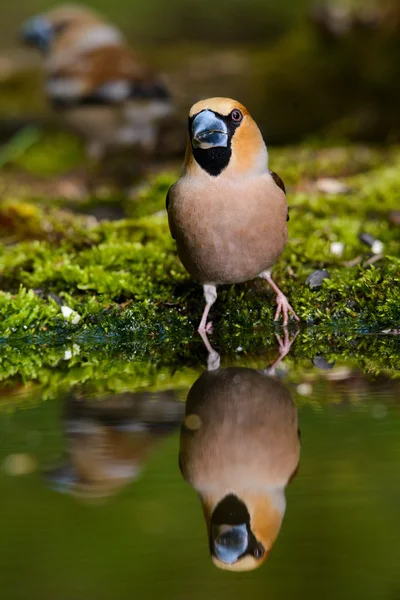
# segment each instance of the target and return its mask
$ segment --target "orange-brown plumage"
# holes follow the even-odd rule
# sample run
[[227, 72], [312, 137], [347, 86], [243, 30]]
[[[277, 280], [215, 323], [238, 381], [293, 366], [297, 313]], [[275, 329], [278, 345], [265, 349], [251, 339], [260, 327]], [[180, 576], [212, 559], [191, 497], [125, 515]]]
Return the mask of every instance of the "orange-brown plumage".
[[[267, 165], [263, 162], [266, 150], [264, 142], [260, 131], [248, 111], [242, 104], [231, 99], [218, 97], [200, 101], [191, 107], [189, 114], [190, 118], [204, 110], [210, 109], [221, 114], [226, 115], [236, 108], [242, 112], [244, 118], [242, 124], [235, 133], [232, 139], [232, 155], [231, 160], [224, 172], [225, 177], [233, 176], [237, 177], [243, 174], [260, 171]], [[187, 142], [187, 147], [184, 166], [184, 172], [189, 172], [193, 174], [199, 173], [199, 167], [193, 156], [190, 135]]]
[[192, 107], [189, 113], [189, 132], [182, 176], [169, 190], [167, 202], [169, 222], [171, 233], [176, 240], [179, 257], [190, 275], [204, 286], [206, 306], [199, 330], [204, 330], [209, 309], [216, 299], [216, 285], [244, 282], [259, 276], [267, 279], [277, 295], [277, 318], [282, 310], [286, 325], [289, 311], [298, 319], [286, 298], [274, 284], [270, 276], [270, 270], [284, 250], [287, 240], [288, 209], [283, 183], [268, 169], [268, 153], [260, 131], [245, 107], [234, 100], [225, 98], [211, 98], [199, 102]]

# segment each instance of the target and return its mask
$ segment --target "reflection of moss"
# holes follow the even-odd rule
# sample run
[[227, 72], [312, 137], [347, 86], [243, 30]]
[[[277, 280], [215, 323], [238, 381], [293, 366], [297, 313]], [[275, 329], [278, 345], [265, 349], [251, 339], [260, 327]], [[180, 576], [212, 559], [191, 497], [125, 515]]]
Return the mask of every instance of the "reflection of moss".
[[[1, 289], [10, 291], [0, 293], [1, 336], [10, 341], [22, 336], [50, 345], [68, 340], [88, 348], [99, 341], [113, 343], [131, 340], [142, 358], [157, 357], [166, 368], [174, 364], [173, 352], [177, 351], [190, 362], [190, 355], [185, 349], [200, 316], [203, 302], [200, 287], [190, 281], [177, 258], [165, 215], [156, 213], [164, 208], [165, 192], [175, 176], [164, 174], [153, 178], [134, 201], [123, 200], [134, 218], [97, 224], [93, 218], [50, 207], [48, 203], [8, 200], [0, 207], [0, 226], [7, 235], [6, 241], [19, 242], [0, 247]], [[315, 354], [353, 355], [369, 368], [396, 368], [396, 342], [394, 337], [370, 340], [349, 345], [345, 336], [397, 325], [400, 318], [399, 274], [400, 270], [398, 230], [388, 224], [388, 213], [397, 208], [399, 155], [396, 150], [382, 151], [354, 148], [333, 151], [336, 164], [329, 166], [329, 150], [300, 148], [288, 150], [286, 163], [284, 150], [271, 151], [271, 167], [278, 169], [284, 180], [295, 183], [295, 174], [304, 182], [289, 195], [290, 213], [290, 242], [284, 255], [275, 268], [275, 278], [288, 295], [303, 322], [314, 326], [297, 339], [295, 355], [311, 357]], [[237, 346], [252, 348], [258, 335], [259, 347], [274, 349], [273, 299], [262, 281], [222, 289], [212, 315], [216, 326], [216, 341], [232, 352]], [[327, 174], [352, 174], [345, 179], [350, 191], [346, 195], [330, 196], [315, 192], [311, 178]], [[40, 372], [45, 362], [27, 345], [19, 361], [2, 365], [3, 377], [18, 373], [28, 377], [32, 359]], [[358, 240], [361, 231], [370, 232], [383, 242], [385, 256], [368, 265], [369, 249]], [[319, 290], [310, 290], [305, 283], [307, 276], [317, 268], [327, 268], [332, 276]], [[76, 326], [65, 320], [49, 292], [55, 293], [82, 317]], [[330, 243], [341, 240], [345, 246], [342, 258], [331, 254]], [[345, 266], [358, 257], [358, 265]], [[102, 359], [105, 370], [108, 357]]]
[[[127, 309], [118, 322], [103, 315], [102, 325], [96, 324], [87, 329], [68, 328], [59, 323], [59, 327], [48, 335], [45, 325], [33, 343], [14, 342], [4, 348], [0, 370], [0, 380], [13, 382], [17, 393], [7, 392], [5, 402], [0, 403], [0, 410], [10, 410], [14, 404], [22, 404], [27, 400], [35, 402], [56, 397], [69, 387], [84, 384], [86, 390], [95, 396], [105, 392], [122, 392], [128, 390], [181, 390], [180, 396], [184, 399], [186, 391], [206, 367], [206, 352], [198, 336], [191, 338], [191, 331], [172, 317], [165, 329], [157, 329], [156, 314], [146, 314], [154, 331], [141, 329], [133, 311]], [[311, 357], [324, 354], [330, 361], [365, 370], [371, 374], [385, 372], [395, 378], [400, 373], [399, 340], [393, 336], [368, 336], [349, 333], [336, 334], [329, 328], [313, 328], [300, 333], [285, 364], [289, 369], [291, 383], [295, 385], [305, 380], [322, 386], [325, 378], [311, 373]], [[277, 357], [276, 340], [270, 329], [237, 331], [232, 335], [225, 329], [221, 329], [213, 338], [214, 347], [221, 352], [221, 366], [236, 364], [263, 369]], [[329, 395], [320, 394], [318, 402], [332, 402], [333, 396], [331, 391]], [[299, 398], [299, 403], [313, 403], [313, 398]], [[21, 383], [31, 382], [26, 390]], [[31, 323], [27, 319], [27, 332]], [[335, 392], [335, 399], [341, 395]]]

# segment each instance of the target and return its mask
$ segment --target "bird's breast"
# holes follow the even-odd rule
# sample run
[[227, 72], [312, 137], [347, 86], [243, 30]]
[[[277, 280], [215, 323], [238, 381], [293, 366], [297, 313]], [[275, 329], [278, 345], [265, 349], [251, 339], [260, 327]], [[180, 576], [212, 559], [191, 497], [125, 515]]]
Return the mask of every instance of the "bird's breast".
[[275, 263], [284, 249], [287, 238], [286, 213], [287, 209], [285, 196], [274, 183], [262, 181], [238, 185], [234, 184], [194, 185], [189, 182], [178, 185], [171, 202], [170, 217], [176, 236], [179, 255], [185, 267], [192, 276], [202, 283], [226, 284], [242, 282], [252, 279]]

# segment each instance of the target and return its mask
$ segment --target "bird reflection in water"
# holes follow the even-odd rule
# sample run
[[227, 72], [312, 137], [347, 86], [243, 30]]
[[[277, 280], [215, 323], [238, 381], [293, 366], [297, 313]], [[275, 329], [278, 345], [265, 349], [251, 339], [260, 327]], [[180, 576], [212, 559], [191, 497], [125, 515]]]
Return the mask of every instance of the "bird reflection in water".
[[242, 571], [255, 569], [266, 559], [279, 533], [286, 507], [285, 488], [297, 472], [300, 455], [300, 440], [296, 407], [287, 388], [271, 374], [290, 348], [289, 335], [286, 331], [284, 339], [279, 339], [279, 357], [269, 369], [261, 370], [240, 367], [220, 368], [220, 357], [212, 348], [205, 334], [202, 336], [209, 353], [207, 371], [200, 376], [189, 391], [186, 404], [185, 419], [181, 429], [179, 462], [183, 477], [198, 492], [206, 523], [211, 557], [216, 566], [224, 570]]
[[159, 392], [155, 394], [145, 393], [127, 393], [105, 396], [101, 398], [88, 398], [75, 393], [66, 398], [63, 419], [63, 426], [66, 442], [66, 459], [62, 465], [47, 471], [46, 477], [51, 487], [57, 491], [71, 494], [80, 498], [105, 498], [116, 494], [124, 487], [137, 479], [150, 455], [159, 441], [179, 427], [183, 419], [184, 405], [170, 392]]

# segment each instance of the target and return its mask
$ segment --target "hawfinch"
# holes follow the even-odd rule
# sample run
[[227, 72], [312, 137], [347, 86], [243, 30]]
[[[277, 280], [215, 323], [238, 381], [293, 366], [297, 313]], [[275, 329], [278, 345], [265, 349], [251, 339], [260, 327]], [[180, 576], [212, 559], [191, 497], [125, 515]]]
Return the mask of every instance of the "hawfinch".
[[42, 52], [45, 77], [45, 92], [50, 103], [64, 122], [87, 140], [89, 154], [93, 157], [100, 158], [107, 148], [138, 145], [147, 150], [153, 150], [156, 140], [157, 122], [173, 111], [168, 89], [159, 75], [155, 74], [136, 58], [127, 45], [120, 31], [113, 25], [103, 21], [96, 13], [83, 6], [60, 6], [47, 13], [31, 18], [22, 27], [22, 39]]
[[138, 479], [149, 456], [162, 438], [179, 427], [182, 421], [184, 410], [182, 403], [168, 393], [159, 392], [156, 396], [144, 393], [124, 393], [96, 399], [87, 400], [77, 395], [67, 398], [63, 420], [63, 427], [66, 440], [67, 456], [62, 465], [47, 471], [46, 476], [50, 485], [57, 491], [71, 494], [79, 498], [105, 498], [116, 494], [124, 487]]
[[196, 491], [201, 502], [206, 525], [210, 551], [213, 562], [218, 568], [234, 571], [252, 570], [260, 565], [267, 557], [279, 533], [285, 510], [285, 487], [297, 473], [300, 456], [300, 445], [298, 427], [297, 411], [289, 392], [283, 384], [263, 372], [248, 368], [222, 368], [217, 367], [201, 375], [191, 388], [187, 398], [184, 423], [181, 428], [179, 463], [183, 477]]
[[277, 308], [275, 320], [283, 313], [283, 324], [287, 325], [289, 313], [299, 320], [287, 299], [272, 280], [270, 270], [279, 258], [286, 246], [288, 211], [284, 186], [280, 178], [268, 168], [268, 153], [259, 129], [244, 106], [234, 100], [225, 98], [213, 98], [196, 103], [189, 112], [188, 139], [182, 177], [170, 188], [167, 198], [169, 224], [172, 236], [176, 241], [179, 256], [184, 266], [191, 276], [203, 285], [206, 304], [199, 328], [200, 332], [209, 329], [207, 318], [210, 309], [217, 297], [217, 285], [222, 284], [233, 284], [261, 277], [269, 283], [276, 295]]

